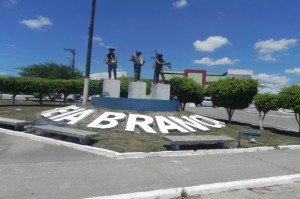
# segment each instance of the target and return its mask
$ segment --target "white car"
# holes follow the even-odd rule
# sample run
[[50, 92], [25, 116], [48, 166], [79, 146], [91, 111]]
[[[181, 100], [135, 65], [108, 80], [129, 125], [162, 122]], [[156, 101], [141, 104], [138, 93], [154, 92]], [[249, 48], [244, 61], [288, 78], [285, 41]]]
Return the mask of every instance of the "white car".
[[82, 95], [80, 94], [71, 94], [73, 95], [68, 95], [66, 99], [67, 102], [81, 102], [82, 100]]
[[206, 100], [204, 99], [201, 104], [201, 106], [206, 107], [213, 107], [213, 104], [211, 100]]

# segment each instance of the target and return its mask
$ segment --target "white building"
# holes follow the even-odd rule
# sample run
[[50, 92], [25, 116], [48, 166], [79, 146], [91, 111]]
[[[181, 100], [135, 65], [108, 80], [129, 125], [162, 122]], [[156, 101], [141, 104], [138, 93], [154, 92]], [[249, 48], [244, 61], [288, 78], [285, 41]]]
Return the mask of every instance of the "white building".
[[228, 69], [227, 76], [229, 77], [233, 77], [239, 79], [249, 79], [253, 77], [253, 72], [252, 70], [238, 69]]
[[[107, 72], [105, 73], [94, 73], [90, 74], [90, 79], [93, 80], [108, 79], [108, 74]], [[122, 77], [127, 77], [127, 72], [122, 71], [118, 72], [117, 70], [117, 78]]]

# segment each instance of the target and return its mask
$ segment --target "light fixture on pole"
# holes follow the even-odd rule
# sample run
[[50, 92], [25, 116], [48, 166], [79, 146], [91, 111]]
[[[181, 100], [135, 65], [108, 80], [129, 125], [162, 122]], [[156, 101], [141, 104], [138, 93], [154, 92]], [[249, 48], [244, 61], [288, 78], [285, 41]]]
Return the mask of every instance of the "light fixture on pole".
[[74, 72], [75, 62], [75, 58], [76, 50], [75, 49], [65, 48], [63, 49], [66, 51], [70, 51], [72, 54], [72, 58], [71, 60], [68, 56], [67, 58], [69, 58], [71, 63], [72, 71], [72, 76]]

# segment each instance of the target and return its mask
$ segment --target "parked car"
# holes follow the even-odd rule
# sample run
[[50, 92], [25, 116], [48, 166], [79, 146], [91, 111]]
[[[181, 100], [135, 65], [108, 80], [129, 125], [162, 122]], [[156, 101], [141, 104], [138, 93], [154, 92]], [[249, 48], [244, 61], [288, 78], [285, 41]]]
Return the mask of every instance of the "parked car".
[[82, 100], [82, 95], [80, 94], [70, 94], [72, 95], [68, 95], [66, 99], [67, 102], [81, 102]]
[[215, 107], [212, 102], [211, 97], [205, 97], [201, 104], [197, 104], [198, 107], [202, 107], [200, 106], [205, 107]]
[[204, 99], [201, 104], [202, 107], [213, 107], [213, 104], [211, 100], [206, 100]]

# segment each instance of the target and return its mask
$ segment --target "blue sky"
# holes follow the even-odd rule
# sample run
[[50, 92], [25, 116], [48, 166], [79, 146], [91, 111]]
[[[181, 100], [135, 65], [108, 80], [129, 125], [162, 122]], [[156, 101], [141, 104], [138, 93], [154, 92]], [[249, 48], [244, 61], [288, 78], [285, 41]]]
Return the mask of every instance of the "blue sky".
[[[299, 22], [300, 16], [300, 0], [295, 0], [97, 0], [92, 54], [91, 73], [106, 72], [107, 68], [103, 59], [108, 47], [115, 47], [119, 58], [118, 71], [127, 71], [129, 76], [133, 76], [133, 66], [129, 60], [131, 55], [137, 50], [141, 50], [146, 63], [142, 70], [142, 77], [149, 78], [153, 77], [152, 58], [156, 49], [160, 53], [164, 54], [164, 58], [172, 63], [172, 71], [182, 71], [186, 69], [194, 69], [205, 70], [209, 73], [221, 74], [230, 69], [253, 69], [255, 79], [259, 79], [261, 83], [277, 90], [282, 87], [300, 83], [300, 48], [299, 44], [300, 30]], [[84, 72], [85, 68], [91, 7], [91, 0], [0, 0], [0, 20], [1, 24], [0, 39], [0, 73], [7, 75], [18, 75], [18, 70], [16, 68], [33, 64], [52, 62], [69, 65], [70, 61], [67, 57], [72, 55], [63, 48], [76, 48], [75, 64], [77, 68]]]

